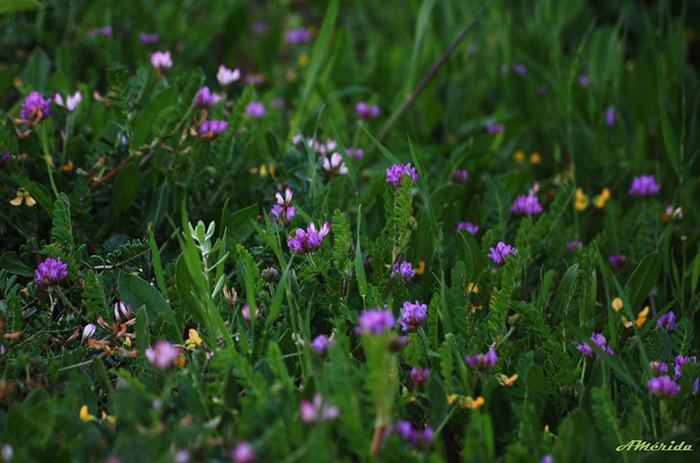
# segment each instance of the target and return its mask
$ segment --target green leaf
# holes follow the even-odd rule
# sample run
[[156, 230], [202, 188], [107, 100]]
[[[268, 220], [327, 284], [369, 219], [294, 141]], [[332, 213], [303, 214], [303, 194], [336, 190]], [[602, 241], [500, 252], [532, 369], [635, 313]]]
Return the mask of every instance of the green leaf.
[[655, 283], [659, 275], [661, 268], [661, 262], [658, 253], [654, 252], [649, 254], [644, 257], [628, 280], [625, 286], [625, 292], [629, 300], [632, 304], [630, 308], [634, 310], [641, 305], [643, 301], [647, 298]]
[[51, 233], [53, 241], [61, 245], [65, 245], [71, 248], [73, 247], [73, 243], [72, 228], [70, 212], [70, 201], [65, 193], [60, 193], [59, 197], [54, 202], [52, 228]]
[[448, 403], [444, 389], [437, 377], [437, 375], [431, 375], [428, 384], [428, 394], [430, 402], [430, 416], [428, 420], [428, 425], [436, 428], [442, 421], [448, 409]]
[[600, 387], [595, 387], [591, 390], [592, 402], [592, 411], [597, 427], [602, 437], [608, 448], [612, 449], [622, 444], [624, 440], [621, 431], [620, 424], [617, 417], [619, 414], [615, 408], [608, 390]]
[[111, 199], [111, 213], [113, 218], [117, 218], [121, 214], [129, 209], [136, 198], [141, 184], [141, 174], [137, 162], [130, 162], [118, 173], [114, 182]]
[[357, 240], [355, 252], [355, 271], [357, 279], [359, 293], [364, 298], [367, 294], [367, 281], [366, 276], [360, 243], [361, 210], [361, 204], [358, 208], [357, 231]]
[[36, 9], [43, 7], [37, 0], [0, 0], [0, 14], [11, 13]]
[[560, 427], [558, 437], [555, 443], [553, 453], [554, 457], [554, 461], [560, 461], [570, 463], [576, 463], [582, 461], [586, 454], [586, 450], [590, 444], [589, 439], [589, 434], [590, 426], [585, 414], [582, 410], [577, 408], [564, 419]]
[[28, 266], [23, 263], [18, 256], [14, 251], [5, 251], [0, 258], [0, 268], [12, 274], [27, 277], [34, 277], [34, 271]]
[[[45, 92], [50, 72], [50, 61], [47, 55], [41, 48], [37, 48], [29, 57], [22, 72], [22, 80], [31, 85], [32, 89], [39, 92]], [[3, 3], [0, 3], [0, 13], [3, 13]]]
[[93, 371], [97, 380], [105, 391], [110, 394], [114, 391], [109, 380], [109, 378], [102, 362], [99, 357], [95, 357], [92, 363]]
[[[666, 99], [663, 91], [663, 87], [659, 85], [658, 97], [661, 126], [664, 144], [670, 162], [678, 177], [681, 178], [682, 174], [682, 150], [680, 146], [679, 140], [669, 119], [666, 108]], [[664, 60], [660, 57], [657, 69], [657, 78], [659, 83], [664, 82], [666, 67]]]
[[258, 213], [258, 204], [253, 204], [253, 205], [240, 209], [230, 216], [226, 225], [227, 234], [233, 245], [243, 243], [253, 231], [253, 225], [252, 221], [256, 220]]
[[145, 306], [148, 313], [149, 319], [155, 319], [158, 315], [163, 314], [166, 320], [170, 323], [169, 332], [173, 340], [181, 340], [181, 334], [175, 321], [171, 308], [160, 292], [153, 286], [144, 280], [136, 276], [124, 272], [120, 272], [118, 277], [119, 291], [122, 299], [133, 307], [140, 307]]
[[136, 321], [135, 325], [136, 335], [136, 347], [140, 353], [144, 352], [146, 348], [150, 345], [150, 338], [149, 321], [147, 311], [145, 307], [141, 307], [136, 314]]
[[158, 93], [140, 114], [136, 118], [134, 122], [134, 134], [130, 144], [135, 151], [149, 142], [149, 137], [153, 131], [154, 124], [159, 115], [169, 108], [177, 103], [178, 97], [178, 90], [174, 87], [168, 87]]

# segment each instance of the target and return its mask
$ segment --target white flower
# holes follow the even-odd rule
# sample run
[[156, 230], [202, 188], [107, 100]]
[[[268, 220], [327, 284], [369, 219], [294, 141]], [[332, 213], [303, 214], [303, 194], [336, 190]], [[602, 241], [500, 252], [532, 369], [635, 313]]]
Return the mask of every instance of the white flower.
[[232, 82], [236, 81], [240, 79], [241, 74], [239, 69], [232, 70], [227, 68], [224, 65], [220, 65], [218, 71], [217, 75], [217, 79], [220, 84], [225, 87], [232, 83]]
[[338, 152], [336, 152], [331, 155], [330, 160], [327, 156], [323, 158], [322, 165], [324, 170], [340, 175], [345, 175], [348, 173], [348, 169], [345, 163], [344, 163], [342, 155]]
[[96, 330], [96, 328], [95, 324], [91, 323], [85, 326], [83, 330], [82, 337], [83, 340], [87, 338], [91, 338], [94, 334]]
[[78, 105], [82, 100], [82, 95], [80, 91], [78, 91], [73, 95], [67, 95], [65, 103], [62, 96], [57, 92], [54, 97], [54, 101], [57, 105], [65, 108], [69, 112], [74, 112]]

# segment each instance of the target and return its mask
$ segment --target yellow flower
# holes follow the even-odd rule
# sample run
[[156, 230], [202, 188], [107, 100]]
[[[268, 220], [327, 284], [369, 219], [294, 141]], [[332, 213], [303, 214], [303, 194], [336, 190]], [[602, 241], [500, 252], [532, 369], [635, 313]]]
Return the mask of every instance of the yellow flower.
[[426, 265], [425, 261], [420, 261], [419, 264], [418, 269], [415, 271], [417, 275], [423, 275], [425, 271]]
[[650, 309], [647, 305], [638, 315], [636, 322], [637, 327], [640, 328], [646, 322], [648, 314]]
[[94, 421], [95, 417], [93, 415], [89, 414], [89, 410], [87, 405], [83, 405], [80, 410], [79, 417], [83, 422], [87, 422]]
[[519, 164], [523, 163], [525, 158], [525, 153], [521, 150], [519, 150], [514, 153], [514, 161]]
[[70, 159], [62, 168], [62, 170], [68, 172], [73, 170], [74, 166], [73, 162]]
[[291, 82], [295, 82], [297, 80], [297, 76], [296, 72], [293, 71], [295, 70], [289, 69], [286, 73], [286, 77], [287, 81]]
[[622, 300], [618, 297], [612, 301], [612, 307], [614, 310], [619, 312], [624, 306]]
[[116, 418], [117, 417], [106, 414], [103, 410], [101, 413], [101, 420], [106, 422], [111, 426], [115, 426], [116, 424]]
[[189, 339], [185, 341], [185, 345], [189, 351], [193, 351], [202, 344], [202, 340], [198, 333], [195, 329], [189, 329]]
[[449, 405], [452, 405], [458, 399], [458, 395], [454, 394], [452, 394], [447, 396], [447, 400]]
[[310, 61], [308, 55], [304, 54], [303, 54], [298, 58], [298, 62], [300, 67], [304, 67], [308, 66]]
[[505, 376], [507, 375], [499, 374], [498, 376], [499, 382], [503, 385], [508, 387], [512, 387], [519, 376], [515, 374], [510, 377]]
[[16, 196], [14, 199], [10, 200], [10, 204], [14, 206], [20, 206], [24, 201], [28, 207], [32, 207], [37, 203], [34, 199], [26, 189], [21, 188], [17, 190]]
[[467, 289], [469, 293], [471, 292], [478, 293], [479, 291], [479, 290], [478, 286], [474, 283], [469, 283]]
[[542, 161], [542, 155], [538, 152], [533, 152], [530, 157], [530, 164], [533, 165], [537, 165], [541, 163]]
[[177, 359], [173, 362], [173, 364], [181, 368], [184, 368], [186, 364], [185, 358], [183, 354], [181, 353]]
[[626, 317], [622, 317], [622, 323], [625, 328], [629, 328], [634, 324], [630, 321], [628, 321]]
[[601, 194], [595, 197], [593, 202], [596, 208], [600, 209], [604, 208], [607, 202], [610, 198], [610, 191], [608, 188], [604, 188], [601, 193]]
[[585, 194], [581, 188], [577, 188], [575, 194], [576, 195], [575, 206], [577, 210], [581, 211], [585, 210], [588, 206], [589, 204], [589, 200], [586, 194]]
[[472, 305], [471, 307], [471, 311], [474, 312], [477, 310], [481, 309], [483, 307], [481, 306]]
[[126, 337], [123, 343], [125, 347], [131, 347], [132, 343], [130, 338], [128, 337]]
[[460, 406], [463, 408], [467, 409], [478, 409], [483, 405], [485, 401], [484, 401], [483, 397], [479, 396], [477, 399], [473, 399], [470, 397], [463, 398], [460, 402]]

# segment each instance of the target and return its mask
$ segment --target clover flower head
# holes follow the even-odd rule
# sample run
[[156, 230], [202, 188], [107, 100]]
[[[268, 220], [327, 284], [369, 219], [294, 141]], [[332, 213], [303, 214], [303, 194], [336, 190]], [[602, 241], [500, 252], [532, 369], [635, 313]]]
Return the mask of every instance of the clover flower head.
[[316, 229], [315, 224], [312, 222], [308, 225], [306, 230], [299, 228], [296, 230], [295, 235], [289, 236], [287, 242], [288, 246], [292, 252], [299, 254], [304, 254], [319, 248], [322, 243], [323, 239], [330, 231], [330, 226], [328, 222], [324, 223], [320, 230]]
[[505, 125], [501, 124], [497, 124], [489, 122], [486, 125], [487, 132], [491, 134], [497, 134], [505, 131]]
[[[595, 333], [591, 336], [590, 340], [595, 344], [609, 356], [613, 356], [613, 351], [607, 345], [607, 341], [605, 337], [600, 333]], [[589, 342], [585, 342], [577, 345], [577, 350], [587, 357], [593, 358], [597, 358], [597, 354], [596, 354], [588, 343]]]
[[151, 33], [143, 32], [139, 34], [139, 39], [142, 43], [147, 44], [154, 44], [158, 42], [159, 40], [159, 35], [155, 33]]
[[678, 324], [676, 322], [676, 317], [674, 311], [669, 311], [660, 317], [657, 321], [656, 327], [666, 327], [667, 331], [672, 331], [677, 328]]
[[454, 233], [459, 233], [460, 230], [465, 230], [471, 234], [471, 235], [475, 235], [477, 234], [479, 230], [479, 226], [475, 225], [470, 222], [458, 222], [454, 229]]
[[50, 107], [51, 101], [50, 99], [44, 99], [40, 93], [33, 90], [25, 99], [22, 105], [20, 115], [22, 120], [34, 124], [51, 115]]
[[358, 102], [355, 107], [355, 111], [358, 117], [362, 119], [371, 119], [375, 118], [379, 116], [380, 110], [378, 105], [374, 105], [364, 102]]
[[574, 252], [582, 250], [584, 246], [583, 242], [578, 240], [573, 240], [575, 241], [568, 241], [567, 244], [567, 249]]
[[668, 375], [663, 375], [665, 376], [654, 377], [647, 382], [648, 390], [654, 395], [659, 398], [665, 398], [673, 396], [679, 393], [681, 389]]
[[405, 175], [413, 181], [417, 181], [418, 177], [415, 167], [414, 168], [410, 162], [404, 165], [398, 164], [391, 165], [391, 167], [386, 169], [386, 181], [391, 184], [397, 187], [401, 186], [401, 183]]
[[39, 264], [35, 272], [35, 276], [34, 283], [41, 285], [50, 285], [58, 282], [67, 277], [67, 264], [62, 262], [59, 256], [59, 259], [49, 258]]
[[285, 41], [290, 44], [306, 43], [312, 41], [312, 34], [308, 29], [304, 28], [298, 28], [290, 30], [285, 33]]
[[542, 213], [543, 210], [536, 195], [531, 193], [527, 195], [518, 195], [510, 211], [519, 215], [536, 215]]
[[76, 110], [78, 105], [82, 101], [83, 97], [81, 92], [77, 91], [74, 95], [67, 95], [65, 102], [62, 96], [58, 92], [54, 96], [54, 103], [61, 107], [63, 107], [70, 113]]
[[650, 367], [654, 375], [659, 375], [659, 374], [668, 372], [669, 367], [667, 363], [655, 361], [651, 361], [650, 363]]
[[624, 255], [619, 254], [617, 255], [613, 255], [609, 256], [609, 262], [613, 268], [619, 268], [623, 266], [626, 262], [626, 256]]
[[303, 400], [300, 403], [300, 414], [302, 422], [307, 423], [311, 423], [319, 421], [327, 421], [332, 420], [338, 417], [340, 413], [340, 409], [336, 406], [328, 403], [324, 403], [322, 395], [318, 392], [314, 397], [313, 401]]
[[[249, 304], [245, 303], [241, 308], [241, 312], [244, 319], [249, 323], [251, 320], [251, 315], [250, 308]], [[255, 311], [255, 316], [258, 317], [260, 313], [260, 308], [256, 304]]]
[[497, 363], [498, 357], [495, 352], [494, 348], [492, 346], [487, 353], [477, 353], [472, 355], [468, 355], [464, 358], [469, 367], [482, 371], [487, 371]]
[[429, 378], [430, 372], [428, 368], [423, 369], [415, 367], [413, 367], [411, 371], [411, 378], [415, 386], [419, 387], [425, 383], [426, 383]]
[[523, 64], [519, 63], [513, 63], [512, 68], [515, 73], [522, 76], [523, 75], [527, 74], [527, 66]]
[[221, 120], [213, 120], [206, 120], [202, 122], [199, 128], [199, 135], [203, 138], [212, 138], [218, 135], [224, 131], [228, 128], [228, 122]]
[[331, 157], [325, 156], [322, 161], [322, 165], [323, 169], [331, 173], [339, 175], [346, 175], [349, 171], [343, 159], [342, 155], [338, 152], [334, 152]]
[[417, 450], [427, 450], [431, 444], [434, 436], [434, 432], [431, 427], [427, 427], [422, 431], [418, 431], [410, 421], [401, 421], [395, 425], [396, 433], [402, 438], [410, 444], [410, 446]]
[[674, 369], [675, 377], [674, 375], [675, 380], [679, 380], [682, 375], [682, 367], [686, 364], [691, 362], [696, 363], [698, 359], [694, 356], [686, 356], [678, 355], [675, 359], [675, 364]]
[[410, 282], [414, 276], [415, 276], [416, 272], [413, 268], [411, 262], [404, 261], [400, 263], [395, 263], [392, 269], [391, 275], [392, 279], [397, 273], [400, 274], [403, 280], [406, 284]]
[[251, 444], [247, 442], [239, 442], [231, 453], [231, 455], [235, 463], [254, 463], [256, 459], [256, 454]]
[[265, 116], [266, 110], [264, 103], [260, 102], [250, 102], [246, 108], [246, 114], [248, 117], [255, 118], [259, 119]]
[[151, 64], [155, 67], [158, 72], [162, 74], [166, 70], [172, 68], [173, 62], [169, 51], [156, 51], [150, 56]]
[[216, 103], [220, 101], [220, 97], [212, 92], [211, 91], [208, 86], [203, 86], [197, 93], [194, 99], [194, 105], [197, 107], [206, 107], [215, 105]]
[[468, 177], [468, 171], [464, 169], [460, 169], [462, 170], [457, 170], [453, 173], [452, 180], [457, 183], [462, 183], [467, 181]]
[[656, 181], [655, 177], [652, 175], [642, 175], [634, 178], [631, 186], [628, 192], [631, 195], [639, 197], [646, 197], [655, 195], [659, 193], [660, 188]]
[[396, 321], [394, 316], [390, 310], [371, 309], [363, 311], [358, 318], [358, 326], [355, 331], [359, 334], [368, 333], [376, 335], [380, 335], [392, 329], [395, 325]]
[[164, 340], [160, 340], [156, 342], [155, 346], [147, 348], [145, 354], [149, 362], [154, 366], [162, 370], [166, 370], [172, 366], [174, 361], [180, 356], [180, 349], [169, 342]]
[[293, 196], [293, 191], [288, 187], [285, 189], [284, 198], [280, 192], [276, 192], [276, 203], [271, 210], [271, 218], [281, 221], [285, 223], [289, 223], [295, 217], [296, 213], [295, 207], [291, 205], [291, 203]]
[[362, 148], [352, 149], [354, 148], [347, 148], [345, 151], [347, 156], [356, 158], [358, 161], [362, 160], [364, 153]]
[[398, 322], [401, 324], [403, 331], [415, 331], [425, 319], [427, 315], [427, 305], [416, 301], [413, 303], [405, 301], [401, 309], [401, 315]]
[[490, 251], [488, 257], [497, 265], [502, 265], [509, 256], [513, 255], [517, 255], [517, 251], [514, 247], [503, 242], [498, 242], [496, 247], [490, 247]]
[[325, 335], [319, 335], [313, 339], [311, 345], [313, 350], [322, 355], [325, 355], [327, 351], [330, 346], [335, 344], [336, 342], [327, 336]]
[[236, 81], [240, 79], [241, 74], [239, 69], [232, 70], [221, 64], [218, 69], [217, 76], [218, 81], [221, 86], [225, 87]]
[[614, 125], [616, 117], [616, 113], [614, 107], [611, 106], [606, 109], [605, 114], [606, 124], [608, 127], [612, 127]]

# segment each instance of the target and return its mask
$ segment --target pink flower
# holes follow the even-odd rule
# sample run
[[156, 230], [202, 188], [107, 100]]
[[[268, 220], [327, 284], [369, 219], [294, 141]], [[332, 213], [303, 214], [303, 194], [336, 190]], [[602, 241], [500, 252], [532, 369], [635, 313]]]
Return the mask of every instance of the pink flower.
[[239, 69], [232, 70], [228, 68], [221, 64], [218, 69], [217, 75], [217, 79], [220, 84], [225, 87], [236, 81], [240, 79], [241, 74]]
[[162, 74], [166, 70], [172, 67], [173, 63], [171, 57], [170, 51], [155, 51], [151, 56], [151, 64], [156, 68], [158, 72]]
[[331, 155], [330, 160], [327, 156], [323, 158], [322, 165], [325, 170], [331, 173], [339, 175], [345, 175], [348, 173], [348, 169], [345, 163], [341, 154], [336, 152]]
[[78, 105], [82, 100], [82, 95], [80, 91], [78, 91], [73, 95], [68, 95], [64, 103], [62, 96], [58, 93], [55, 94], [54, 99], [54, 103], [61, 107], [64, 107], [69, 113], [75, 111]]
[[180, 354], [180, 349], [167, 341], [161, 340], [156, 342], [155, 347], [150, 347], [146, 349], [145, 354], [150, 363], [161, 370], [165, 370], [172, 366], [173, 362], [177, 359]]
[[132, 312], [132, 308], [130, 304], [126, 303], [123, 301], [119, 301], [115, 303], [114, 312], [115, 318], [118, 323], [121, 322], [120, 318], [120, 314], [124, 316], [128, 320], [131, 316]]
[[280, 192], [276, 192], [276, 202], [271, 211], [271, 218], [280, 220], [285, 223], [289, 223], [295, 217], [296, 213], [295, 207], [291, 205], [291, 203], [293, 196], [293, 192], [290, 188], [286, 188], [284, 198]]
[[339, 408], [336, 406], [331, 404], [323, 403], [323, 398], [321, 393], [315, 394], [313, 402], [306, 400], [302, 400], [300, 403], [300, 413], [302, 422], [307, 423], [312, 423], [318, 421], [325, 421], [332, 420], [338, 417], [340, 412]]
[[253, 448], [248, 442], [242, 442], [237, 444], [231, 454], [232, 457], [236, 463], [253, 463], [256, 459], [256, 454]]

